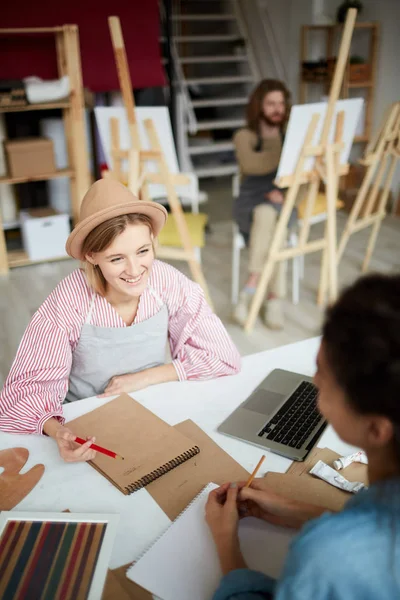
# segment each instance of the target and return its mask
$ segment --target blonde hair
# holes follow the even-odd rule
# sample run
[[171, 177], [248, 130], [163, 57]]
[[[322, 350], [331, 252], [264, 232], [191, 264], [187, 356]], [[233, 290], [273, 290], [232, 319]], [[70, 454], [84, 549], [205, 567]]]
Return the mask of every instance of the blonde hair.
[[[92, 230], [84, 240], [82, 248], [82, 255], [85, 256], [91, 253], [101, 252], [107, 249], [115, 239], [119, 235], [130, 225], [145, 225], [149, 228], [152, 240], [153, 250], [155, 252], [154, 233], [152, 220], [146, 215], [138, 213], [133, 213], [115, 217], [99, 225]], [[91, 263], [85, 259], [82, 262], [89, 285], [100, 295], [105, 296], [107, 283], [99, 266]]]

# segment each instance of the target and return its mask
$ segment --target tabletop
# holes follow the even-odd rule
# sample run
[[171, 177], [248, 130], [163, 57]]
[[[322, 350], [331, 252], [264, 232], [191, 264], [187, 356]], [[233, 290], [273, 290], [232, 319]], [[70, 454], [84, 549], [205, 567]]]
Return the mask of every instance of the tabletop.
[[[57, 446], [53, 440], [44, 436], [26, 435], [16, 435], [0, 432], [0, 448], [25, 447], [31, 452], [23, 473], [37, 463], [45, 464], [45, 472], [39, 483], [31, 492], [14, 510], [59, 512], [68, 509], [72, 512], [91, 513], [117, 513], [121, 517], [109, 568], [117, 568], [132, 561], [168, 527], [170, 521], [145, 488], [129, 496], [124, 495], [89, 465], [85, 463], [68, 464], [63, 462], [59, 455]], [[245, 442], [219, 434], [216, 430], [219, 425], [253, 390], [273, 369], [280, 368], [311, 376], [315, 373], [315, 360], [319, 344], [319, 337], [244, 357], [241, 371], [238, 375], [202, 382], [172, 382], [151, 387], [131, 395], [137, 401], [172, 425], [190, 418], [239, 463], [250, 472], [259, 460], [262, 450]], [[95, 397], [64, 405], [64, 413], [67, 421], [82, 415], [114, 398], [100, 399]], [[331, 448], [341, 454], [351, 453], [354, 449], [340, 440], [329, 426], [319, 441], [318, 446]], [[286, 472], [292, 461], [269, 452], [259, 475], [264, 475], [267, 471]]]

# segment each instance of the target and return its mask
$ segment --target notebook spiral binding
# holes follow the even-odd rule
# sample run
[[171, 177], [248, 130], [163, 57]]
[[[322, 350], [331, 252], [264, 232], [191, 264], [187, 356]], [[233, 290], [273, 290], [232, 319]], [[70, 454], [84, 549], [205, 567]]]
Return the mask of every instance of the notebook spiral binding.
[[176, 458], [166, 463], [160, 467], [156, 469], [150, 473], [144, 476], [135, 482], [125, 487], [126, 494], [131, 494], [148, 485], [160, 477], [188, 460], [201, 452], [199, 446], [195, 446], [180, 455]]
[[137, 562], [146, 554], [150, 551], [153, 546], [165, 535], [169, 528], [185, 514], [204, 494], [208, 494], [212, 491], [218, 487], [218, 486], [212, 483], [209, 483], [200, 491], [184, 509], [176, 518], [167, 529], [160, 534], [150, 545], [137, 556], [132, 564], [128, 567], [126, 571], [126, 575], [128, 576], [129, 571], [133, 566]]

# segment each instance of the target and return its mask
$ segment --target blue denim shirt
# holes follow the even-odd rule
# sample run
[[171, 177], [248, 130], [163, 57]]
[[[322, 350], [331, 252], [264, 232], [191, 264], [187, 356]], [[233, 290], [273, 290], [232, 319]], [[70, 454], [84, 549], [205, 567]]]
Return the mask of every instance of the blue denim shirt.
[[339, 514], [328, 513], [306, 525], [292, 543], [281, 579], [276, 581], [258, 572], [247, 569], [232, 571], [223, 578], [213, 600], [390, 600], [400, 598], [400, 478], [395, 478], [374, 485], [354, 497]]

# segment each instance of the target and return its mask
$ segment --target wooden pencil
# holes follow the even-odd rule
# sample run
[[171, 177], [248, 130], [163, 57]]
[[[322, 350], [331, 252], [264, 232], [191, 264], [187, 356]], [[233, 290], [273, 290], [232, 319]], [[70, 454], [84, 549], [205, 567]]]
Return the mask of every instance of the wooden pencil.
[[264, 454], [260, 459], [257, 465], [250, 476], [244, 487], [249, 487], [253, 481], [257, 473], [263, 462], [266, 457]]

